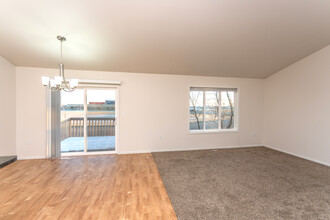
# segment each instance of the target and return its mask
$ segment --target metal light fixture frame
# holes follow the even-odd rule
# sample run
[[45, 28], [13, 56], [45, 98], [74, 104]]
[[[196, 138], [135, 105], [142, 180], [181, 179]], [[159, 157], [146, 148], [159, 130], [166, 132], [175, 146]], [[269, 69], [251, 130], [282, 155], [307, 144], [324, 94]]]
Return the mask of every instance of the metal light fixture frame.
[[79, 83], [77, 79], [71, 79], [67, 81], [65, 77], [63, 60], [62, 57], [62, 45], [66, 40], [67, 39], [63, 36], [58, 35], [57, 38], [60, 42], [60, 55], [59, 72], [59, 76], [55, 76], [52, 80], [48, 77], [43, 76], [42, 79], [42, 84], [45, 86], [49, 87], [50, 90], [54, 91], [58, 91], [62, 90], [66, 92], [72, 92], [77, 88], [78, 84]]

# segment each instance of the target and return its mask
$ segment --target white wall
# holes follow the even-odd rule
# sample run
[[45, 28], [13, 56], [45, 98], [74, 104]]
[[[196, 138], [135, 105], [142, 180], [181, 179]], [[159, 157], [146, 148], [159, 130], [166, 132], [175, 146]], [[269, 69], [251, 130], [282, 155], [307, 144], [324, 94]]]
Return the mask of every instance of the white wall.
[[[116, 80], [122, 81], [120, 92], [120, 153], [188, 149], [200, 149], [259, 145], [263, 145], [325, 164], [330, 165], [330, 116], [330, 101], [328, 97], [330, 93], [330, 46], [321, 50], [275, 74], [265, 80], [248, 79], [147, 74], [82, 71], [66, 71], [67, 77], [93, 79]], [[41, 75], [47, 75], [51, 76], [59, 74], [57, 69], [49, 69], [16, 67], [16, 137], [17, 153], [20, 158], [41, 158], [46, 156], [46, 127], [45, 88], [41, 86]], [[189, 86], [238, 87], [240, 91], [239, 110], [239, 133], [206, 134], [192, 135], [188, 134], [189, 120], [188, 114], [189, 110]], [[8, 103], [15, 108], [15, 88], [15, 69], [11, 64], [0, 58], [0, 73], [2, 78], [0, 92], [2, 103]], [[5, 146], [10, 154], [15, 154], [15, 116], [12, 110], [1, 108], [1, 137], [0, 141], [1, 151]]]
[[15, 75], [15, 67], [9, 62], [0, 56], [0, 104], [0, 156], [16, 155], [16, 114], [15, 116], [16, 107], [15, 96], [16, 98]]
[[321, 50], [298, 62], [275, 74], [265, 80], [265, 89], [264, 102], [265, 106], [264, 113], [264, 145], [289, 153], [319, 162], [325, 164], [330, 165], [330, 45]]
[[[206, 77], [148, 74], [83, 71], [73, 71], [67, 70], [66, 74], [68, 78], [79, 78], [113, 80], [122, 81], [120, 92], [120, 136], [119, 145], [121, 153], [130, 152], [141, 152], [186, 149], [202, 149], [253, 145], [258, 146], [262, 145], [263, 107], [263, 80], [253, 79]], [[16, 67], [17, 87], [17, 150], [19, 158], [31, 158], [44, 157], [46, 153], [46, 126], [45, 89], [41, 84], [41, 75], [58, 75], [58, 69], [49, 69]], [[188, 134], [189, 124], [189, 86], [239, 87], [240, 91], [239, 108], [239, 133], [205, 134], [194, 135]]]

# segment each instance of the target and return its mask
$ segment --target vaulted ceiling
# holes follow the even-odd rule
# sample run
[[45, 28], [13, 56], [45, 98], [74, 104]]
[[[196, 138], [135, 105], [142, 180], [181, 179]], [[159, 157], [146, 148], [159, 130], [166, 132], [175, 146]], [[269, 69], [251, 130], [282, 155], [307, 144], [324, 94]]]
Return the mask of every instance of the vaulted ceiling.
[[67, 69], [92, 70], [171, 74], [264, 78], [330, 44], [330, 0], [179, 0], [54, 0], [0, 0], [0, 55], [7, 59], [17, 66], [57, 68], [59, 56], [59, 43], [55, 36], [64, 35], [67, 39], [63, 46], [64, 60]]

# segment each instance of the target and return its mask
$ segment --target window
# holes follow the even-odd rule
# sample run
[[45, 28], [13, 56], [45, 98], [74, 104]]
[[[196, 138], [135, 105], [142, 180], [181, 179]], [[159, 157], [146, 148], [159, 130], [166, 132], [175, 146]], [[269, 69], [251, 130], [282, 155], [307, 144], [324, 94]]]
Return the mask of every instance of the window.
[[190, 131], [210, 131], [233, 130], [237, 130], [237, 89], [219, 88], [206, 88], [190, 87]]

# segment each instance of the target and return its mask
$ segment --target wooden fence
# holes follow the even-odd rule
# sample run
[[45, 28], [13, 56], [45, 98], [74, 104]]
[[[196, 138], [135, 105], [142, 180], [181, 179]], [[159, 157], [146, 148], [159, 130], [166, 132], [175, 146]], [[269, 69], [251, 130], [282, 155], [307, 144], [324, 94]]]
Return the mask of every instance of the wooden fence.
[[[88, 118], [87, 121], [87, 136], [115, 136], [115, 118]], [[84, 119], [82, 118], [70, 118], [66, 120], [61, 122], [61, 140], [63, 140], [70, 137], [84, 137]]]

